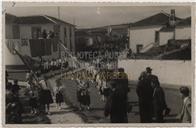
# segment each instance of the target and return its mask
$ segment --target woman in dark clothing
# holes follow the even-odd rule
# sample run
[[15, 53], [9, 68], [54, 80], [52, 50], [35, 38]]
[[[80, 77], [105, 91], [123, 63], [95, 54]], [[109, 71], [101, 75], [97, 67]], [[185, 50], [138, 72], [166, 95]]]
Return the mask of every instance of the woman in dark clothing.
[[64, 97], [63, 96], [61, 82], [59, 81], [57, 81], [57, 85], [56, 94], [56, 102], [59, 108], [60, 109], [61, 109], [61, 105], [64, 100]]
[[139, 104], [140, 120], [141, 123], [151, 123], [152, 121], [153, 110], [152, 106], [153, 108], [152, 100], [153, 88], [151, 86], [151, 81], [149, 77], [150, 76], [147, 76], [146, 72], [142, 72], [139, 78], [139, 80], [136, 90], [138, 96]]
[[49, 85], [47, 85], [45, 80], [40, 80], [40, 82], [39, 82], [41, 86], [39, 96], [40, 103], [43, 107], [44, 111], [49, 114], [50, 114], [49, 110], [51, 102], [52, 104], [53, 102], [52, 95], [50, 90], [48, 86]]
[[83, 107], [83, 106], [87, 106], [88, 111], [90, 108], [90, 95], [88, 89], [89, 87], [85, 85], [82, 85], [85, 83], [77, 82], [81, 85], [78, 86], [77, 95], [77, 99], [80, 104], [80, 109], [84, 108]]
[[38, 96], [38, 92], [35, 86], [31, 86], [29, 92], [28, 91], [29, 97], [29, 104], [31, 107], [31, 112], [32, 114], [36, 114], [37, 112], [38, 103], [37, 105]]
[[110, 119], [111, 123], [128, 123], [127, 110], [127, 101], [126, 94], [123, 89], [118, 86], [117, 85], [117, 81], [112, 81], [111, 83], [112, 89], [111, 93], [106, 102], [104, 114], [106, 117], [110, 115]]
[[165, 99], [165, 95], [164, 91], [160, 85], [159, 81], [157, 76], [153, 75], [152, 76], [152, 84], [151, 84], [153, 88], [153, 107], [155, 119], [155, 122], [159, 123], [163, 123], [164, 122], [163, 118], [164, 116], [163, 114], [164, 110], [169, 110], [170, 112], [170, 110], [167, 106]]
[[13, 94], [12, 90], [11, 92], [11, 88], [10, 86], [12, 86], [10, 82], [10, 85], [8, 85], [9, 87], [6, 88], [6, 123], [10, 123], [17, 124], [15, 123], [19, 124], [22, 123], [22, 116], [21, 116], [23, 111], [23, 107], [17, 95]]

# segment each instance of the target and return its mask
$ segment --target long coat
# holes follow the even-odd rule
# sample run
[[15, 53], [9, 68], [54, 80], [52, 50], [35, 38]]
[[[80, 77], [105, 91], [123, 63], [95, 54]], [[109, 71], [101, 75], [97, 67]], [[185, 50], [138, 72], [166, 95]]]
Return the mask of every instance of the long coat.
[[128, 123], [127, 110], [127, 103], [126, 94], [122, 88], [116, 88], [118, 89], [114, 89], [108, 99], [105, 106], [105, 116], [111, 115], [110, 116], [111, 123]]
[[149, 78], [144, 78], [146, 79], [139, 80], [136, 90], [136, 92], [138, 96], [139, 101], [139, 105], [140, 119], [141, 123], [150, 123], [152, 122], [153, 108], [152, 110], [153, 105], [152, 102], [153, 88], [151, 86], [151, 79]]
[[163, 89], [159, 86], [155, 88], [153, 94], [153, 105], [154, 115], [156, 119], [156, 122], [160, 123], [163, 122], [163, 112], [167, 107], [165, 99], [165, 95]]
[[190, 97], [186, 97], [188, 98], [185, 98], [182, 110], [180, 115], [181, 119], [181, 122], [184, 123], [191, 123], [191, 101]]

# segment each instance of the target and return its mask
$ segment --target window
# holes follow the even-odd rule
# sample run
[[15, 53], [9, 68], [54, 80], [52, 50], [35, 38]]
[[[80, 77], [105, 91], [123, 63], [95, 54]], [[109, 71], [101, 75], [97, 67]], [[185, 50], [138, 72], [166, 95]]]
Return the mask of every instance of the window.
[[142, 51], [143, 45], [142, 44], [138, 44], [137, 46], [136, 44], [137, 53], [140, 53], [141, 49]]
[[67, 48], [67, 31], [65, 26], [64, 31], [64, 43]]
[[20, 34], [19, 25], [15, 24], [14, 24], [12, 28], [13, 30], [12, 29], [13, 33], [13, 39], [19, 39], [20, 38]]
[[60, 25], [54, 25], [54, 28], [55, 38], [60, 39]]
[[159, 31], [155, 31], [155, 42], [158, 43], [159, 41]]

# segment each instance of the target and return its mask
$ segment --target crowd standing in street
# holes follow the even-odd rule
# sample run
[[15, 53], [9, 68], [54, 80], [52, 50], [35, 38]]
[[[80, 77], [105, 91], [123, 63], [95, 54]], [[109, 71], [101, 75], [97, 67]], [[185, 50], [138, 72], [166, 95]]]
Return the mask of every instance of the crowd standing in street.
[[[110, 123], [128, 123], [128, 113], [131, 112], [132, 107], [129, 103], [129, 99], [128, 94], [130, 91], [128, 81], [128, 76], [125, 72], [123, 68], [120, 68], [115, 70], [100, 70], [96, 72], [92, 69], [86, 72], [82, 70], [78, 72], [73, 72], [68, 75], [72, 76], [70, 80], [76, 80], [77, 86], [77, 91], [76, 95], [79, 103], [79, 110], [90, 110], [91, 108], [90, 85], [91, 87], [90, 81], [95, 86], [100, 93], [100, 97], [105, 104], [104, 109], [104, 117], [110, 117]], [[164, 116], [167, 116], [171, 111], [166, 102], [164, 89], [161, 86], [157, 75], [152, 74], [152, 68], [147, 66], [146, 70], [141, 73], [138, 79], [138, 83], [136, 88], [136, 92], [138, 97], [139, 108], [140, 122], [143, 123], [164, 123]], [[26, 79], [28, 84], [27, 88], [27, 95], [29, 99], [29, 105], [31, 110], [31, 114], [35, 115], [39, 115], [41, 113], [50, 114], [50, 104], [53, 103], [53, 97], [54, 97], [58, 108], [61, 109], [62, 107], [62, 103], [65, 102], [62, 90], [62, 83], [59, 81], [55, 81], [57, 82], [55, 91], [54, 96], [50, 88], [46, 81], [48, 77], [37, 74], [37, 80], [32, 70], [27, 74]], [[22, 105], [19, 98], [19, 92], [20, 88], [16, 79], [13, 85], [6, 80], [6, 110], [7, 114], [6, 121], [14, 123], [22, 123], [22, 117], [21, 115], [23, 111]], [[181, 87], [180, 92], [182, 95], [183, 101], [183, 105], [182, 110], [178, 117], [181, 122], [191, 122], [191, 105], [190, 92], [187, 87]], [[56, 70], [62, 66], [62, 60], [52, 60], [50, 65], [45, 65], [50, 63], [45, 62], [44, 71]]]

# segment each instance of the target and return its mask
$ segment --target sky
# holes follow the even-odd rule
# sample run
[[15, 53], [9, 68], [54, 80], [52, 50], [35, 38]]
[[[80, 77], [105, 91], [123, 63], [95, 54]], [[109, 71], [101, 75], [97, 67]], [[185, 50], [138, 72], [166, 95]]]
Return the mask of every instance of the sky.
[[[177, 17], [184, 18], [191, 16], [191, 7], [182, 5], [168, 6], [164, 5], [148, 6], [141, 5], [137, 6], [129, 5], [115, 5], [113, 6], [108, 4], [106, 5], [101, 4], [97, 5], [93, 4], [94, 5], [81, 5], [77, 4], [70, 6], [72, 5], [67, 5], [64, 3], [60, 3], [56, 4], [52, 3], [42, 3], [44, 4], [38, 3], [3, 3], [3, 9], [7, 13], [9, 13], [18, 16], [44, 15], [47, 15], [52, 16], [58, 18], [58, 15], [62, 21], [63, 20], [72, 24], [75, 24], [77, 28], [88, 28], [99, 27], [103, 26], [120, 24], [129, 23], [133, 23], [140, 20], [153, 15], [162, 11], [163, 11], [169, 14], [171, 9], [175, 9], [176, 15]], [[59, 16], [58, 13], [58, 6], [59, 8]]]

